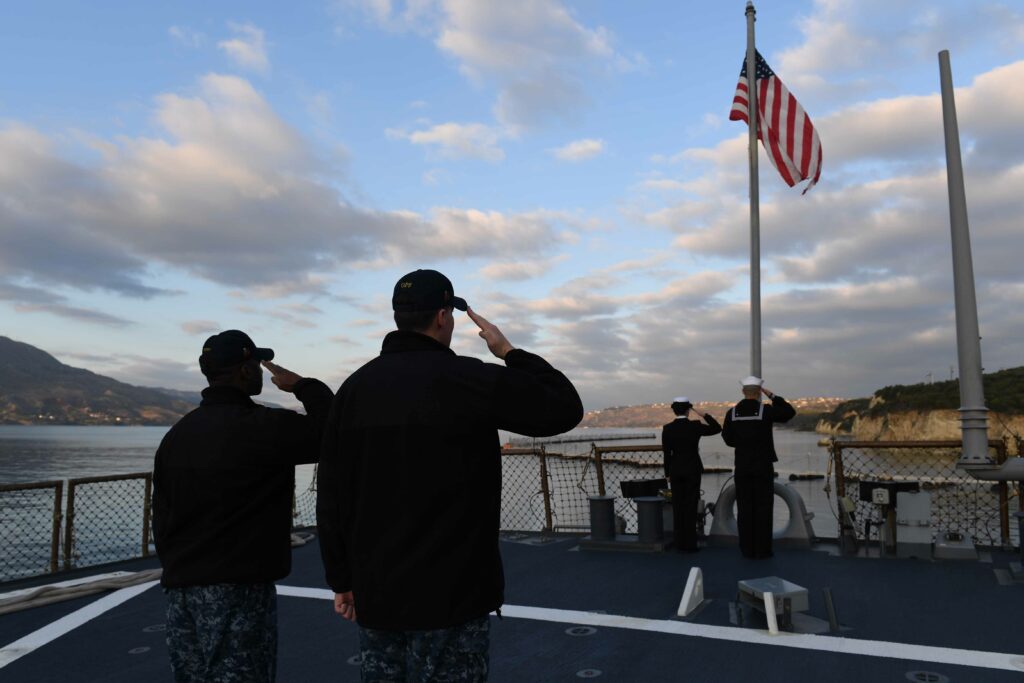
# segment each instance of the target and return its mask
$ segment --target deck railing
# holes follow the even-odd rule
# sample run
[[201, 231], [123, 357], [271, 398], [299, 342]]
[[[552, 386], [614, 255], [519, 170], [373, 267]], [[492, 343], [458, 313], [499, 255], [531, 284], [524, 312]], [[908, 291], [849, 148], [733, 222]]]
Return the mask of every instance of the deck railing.
[[[150, 555], [152, 473], [142, 473], [0, 486], [0, 544], [5, 550], [0, 556], [0, 581]], [[876, 513], [871, 501], [859, 499], [860, 481], [915, 481], [932, 493], [932, 525], [936, 532], [954, 531], [970, 534], [979, 545], [1008, 547], [1014, 542], [1009, 513], [1012, 506], [1024, 511], [1021, 483], [979, 482], [955, 467], [960, 442], [868, 442], [832, 440], [830, 447], [836, 493], [853, 501], [856, 518], [862, 522]], [[658, 445], [591, 446], [589, 452], [576, 455], [548, 452], [544, 446], [502, 449], [502, 496], [500, 528], [504, 531], [539, 532], [582, 531], [589, 529], [589, 496], [618, 494], [622, 480], [658, 478], [664, 460]], [[293, 508], [293, 527], [315, 526], [316, 476], [310, 484], [296, 491]], [[619, 498], [615, 507], [628, 532], [636, 531], [636, 511], [631, 501]], [[1008, 457], [1005, 443], [993, 440], [989, 445], [997, 462]]]
[[150, 555], [152, 473], [144, 472], [112, 476], [100, 476], [72, 479], [68, 481], [64, 541], [64, 569], [89, 566]]
[[0, 557], [0, 581], [40, 574], [56, 572], [59, 568], [62, 510], [63, 481], [46, 481], [33, 483], [0, 485], [0, 545], [4, 549]]
[[[956, 532], [969, 535], [980, 545], [1008, 547], [1013, 543], [1009, 514], [1011, 496], [1017, 498], [1017, 509], [1024, 510], [1020, 484], [978, 480], [955, 466], [963, 446], [960, 441], [847, 441], [831, 440], [830, 449], [834, 464], [835, 487], [838, 496], [849, 498], [854, 504], [854, 531], [860, 539], [864, 539], [864, 521], [879, 518], [878, 506], [860, 496], [860, 482], [916, 482], [920, 490], [931, 492], [931, 526], [937, 533]], [[988, 449], [996, 463], [1002, 463], [1007, 457], [1007, 445], [1004, 441], [990, 440]]]
[[152, 483], [151, 472], [129, 474], [80, 478], [61, 481], [9, 484], [0, 486], [0, 543], [4, 549], [0, 557], [0, 581], [4, 581], [150, 555], [150, 515]]

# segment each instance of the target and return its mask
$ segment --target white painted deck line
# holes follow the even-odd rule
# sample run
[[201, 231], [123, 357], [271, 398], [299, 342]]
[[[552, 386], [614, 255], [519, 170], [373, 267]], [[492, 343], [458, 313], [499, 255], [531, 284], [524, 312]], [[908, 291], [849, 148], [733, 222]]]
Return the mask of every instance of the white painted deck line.
[[[767, 631], [733, 627], [704, 625], [672, 620], [660, 620], [568, 610], [512, 605], [503, 605], [502, 616], [569, 624], [637, 630], [778, 647], [785, 647], [825, 652], [982, 668], [1024, 672], [1024, 655], [1017, 653], [1002, 653], [820, 635], [781, 633], [771, 636]], [[331, 590], [278, 585], [277, 592], [283, 596], [333, 600], [334, 594]]]
[[334, 598], [334, 592], [328, 589], [318, 589], [314, 588], [277, 585], [276, 590], [278, 595], [290, 597], [298, 597], [329, 600], [333, 602]]
[[1020, 654], [1002, 653], [928, 646], [884, 641], [781, 632], [777, 635], [771, 635], [766, 631], [750, 629], [696, 624], [678, 621], [648, 619], [566, 610], [506, 605], [502, 607], [502, 616], [593, 626], [601, 626], [681, 635], [779, 647], [786, 647], [835, 653], [1004, 670], [1024, 672], [1024, 657]]
[[142, 593], [160, 582], [152, 581], [121, 589], [100, 598], [77, 610], [11, 643], [0, 649], [0, 669], [65, 634]]

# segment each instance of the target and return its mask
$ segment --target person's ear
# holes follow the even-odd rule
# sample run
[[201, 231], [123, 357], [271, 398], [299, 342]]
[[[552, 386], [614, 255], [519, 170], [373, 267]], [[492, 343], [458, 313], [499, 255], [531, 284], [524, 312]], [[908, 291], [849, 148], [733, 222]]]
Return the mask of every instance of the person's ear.
[[435, 318], [435, 323], [438, 328], [444, 328], [446, 321], [445, 317], [447, 313], [447, 309], [443, 308], [436, 313]]
[[241, 367], [241, 375], [244, 380], [249, 381], [255, 379], [260, 372], [260, 367], [258, 364], [246, 362]]

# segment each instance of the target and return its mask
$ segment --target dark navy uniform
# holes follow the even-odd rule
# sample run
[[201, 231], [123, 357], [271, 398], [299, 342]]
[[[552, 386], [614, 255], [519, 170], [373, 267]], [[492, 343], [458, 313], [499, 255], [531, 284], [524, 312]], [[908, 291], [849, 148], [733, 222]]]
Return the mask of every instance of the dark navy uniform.
[[771, 404], [766, 404], [757, 399], [744, 398], [726, 414], [723, 435], [724, 442], [735, 449], [735, 480], [739, 542], [742, 554], [750, 559], [772, 556], [772, 538], [774, 491], [774, 462], [778, 460], [774, 447], [772, 428], [773, 424], [786, 422], [795, 416], [795, 409], [779, 395], [772, 395]]
[[241, 390], [230, 386], [211, 386], [204, 390], [202, 404], [167, 431], [156, 454], [154, 466], [153, 526], [157, 552], [163, 568], [161, 583], [167, 595], [167, 641], [176, 682], [195, 682], [274, 681], [277, 638], [275, 582], [289, 574], [291, 563], [290, 533], [295, 464], [315, 462], [332, 393], [320, 380], [306, 378], [295, 384], [295, 392], [308, 414], [258, 405]]
[[[501, 459], [497, 428], [534, 436], [554, 435], [572, 429], [584, 415], [578, 393], [566, 377], [541, 358], [518, 348], [507, 353], [504, 367], [461, 356], [433, 337], [411, 331], [394, 331], [384, 339], [381, 355], [350, 375], [336, 394], [326, 430], [319, 468], [317, 518], [327, 582], [336, 593], [353, 592], [358, 622], [364, 632], [362, 656], [386, 673], [363, 680], [392, 680], [386, 672], [404, 665], [405, 655], [431, 657], [422, 653], [468, 628], [474, 635], [465, 641], [475, 648], [446, 647], [439, 649], [440, 665], [486, 671], [487, 633], [474, 626], [503, 604], [504, 578], [499, 546]], [[475, 674], [430, 680], [484, 680]], [[423, 632], [438, 632], [431, 639]]]
[[411, 683], [429, 683], [439, 681], [454, 681], [469, 683], [487, 680], [489, 669], [488, 651], [489, 647], [489, 617], [484, 616], [450, 628], [419, 631], [391, 631], [360, 628], [361, 662], [361, 682], [366, 683], [388, 683], [394, 681], [405, 681]]
[[718, 434], [723, 429], [712, 415], [704, 414], [704, 423], [690, 420], [684, 415], [677, 417], [674, 421], [663, 426], [662, 437], [665, 476], [671, 480], [674, 542], [677, 551], [692, 551], [697, 549], [697, 511], [703, 467], [699, 452], [700, 437]]

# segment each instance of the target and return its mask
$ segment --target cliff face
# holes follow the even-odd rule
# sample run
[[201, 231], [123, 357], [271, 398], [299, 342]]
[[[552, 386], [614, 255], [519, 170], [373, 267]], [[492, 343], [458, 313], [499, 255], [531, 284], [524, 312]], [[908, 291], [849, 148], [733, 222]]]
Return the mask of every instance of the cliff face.
[[[660, 427], [675, 418], [669, 403], [656, 403], [631, 406], [620, 406], [590, 411], [586, 413], [579, 427], [596, 428], [651, 428]], [[797, 416], [789, 426], [807, 431], [812, 431], [817, 416], [837, 408], [846, 399], [827, 397], [802, 398], [788, 399], [797, 411]], [[721, 422], [727, 411], [735, 405], [736, 401], [728, 402], [699, 402], [695, 404], [696, 408], [713, 416]]]
[[[816, 431], [835, 436], [850, 436], [857, 440], [877, 440], [900, 441], [923, 440], [945, 440], [961, 438], [959, 411], [946, 409], [940, 410], [891, 412], [883, 415], [863, 415], [855, 413], [846, 416], [839, 423], [823, 419], [818, 422]], [[1016, 434], [1024, 434], [1024, 415], [1007, 415], [991, 412], [987, 415], [989, 439], [1002, 439], [1006, 436], [1012, 437]]]

